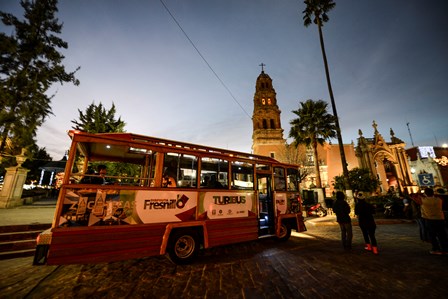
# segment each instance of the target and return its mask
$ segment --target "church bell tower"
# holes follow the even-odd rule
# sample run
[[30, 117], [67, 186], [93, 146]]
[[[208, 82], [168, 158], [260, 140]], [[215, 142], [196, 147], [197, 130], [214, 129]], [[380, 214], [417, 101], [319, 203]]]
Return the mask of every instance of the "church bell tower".
[[281, 112], [277, 104], [276, 93], [273, 87], [271, 78], [264, 71], [264, 63], [261, 64], [262, 69], [261, 73], [258, 77], [256, 83], [256, 88], [254, 98], [254, 107], [252, 119], [253, 120], [252, 151], [255, 154], [276, 158], [278, 153], [284, 150], [286, 141], [283, 137], [283, 130], [281, 126], [280, 115]]

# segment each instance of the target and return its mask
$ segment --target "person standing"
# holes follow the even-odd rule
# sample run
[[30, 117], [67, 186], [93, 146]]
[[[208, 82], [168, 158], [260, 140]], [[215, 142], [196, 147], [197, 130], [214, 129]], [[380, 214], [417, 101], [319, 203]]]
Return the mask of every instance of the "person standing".
[[429, 254], [439, 255], [448, 253], [448, 239], [445, 227], [444, 214], [442, 208], [442, 200], [439, 198], [434, 196], [434, 191], [430, 188], [426, 188], [424, 191], [424, 196], [421, 197], [421, 215], [425, 222], [427, 227], [430, 240], [432, 244], [432, 249]]
[[355, 213], [358, 217], [358, 223], [363, 235], [365, 241], [365, 245], [364, 249], [368, 251], [372, 251], [374, 254], [378, 254], [378, 250], [377, 243], [375, 235], [376, 228], [376, 224], [373, 215], [375, 211], [374, 207], [370, 203], [366, 202], [364, 194], [360, 191], [357, 195], [357, 202], [355, 206]]
[[90, 182], [92, 184], [98, 184], [103, 185], [107, 184], [106, 178], [105, 177], [107, 173], [107, 169], [106, 165], [100, 164], [102, 165], [98, 165], [97, 169], [97, 173], [95, 173], [95, 176], [92, 176]]
[[417, 223], [419, 227], [419, 231], [420, 239], [425, 242], [429, 242], [429, 239], [426, 227], [424, 220], [421, 215], [421, 205], [422, 201], [421, 200], [421, 196], [418, 194], [412, 193], [410, 196], [411, 199], [412, 217]]
[[352, 227], [350, 215], [350, 208], [349, 204], [345, 200], [345, 194], [341, 191], [336, 191], [336, 199], [333, 205], [333, 211], [337, 217], [336, 221], [337, 221], [340, 227], [341, 233], [341, 239], [344, 249], [350, 250], [352, 246], [352, 240], [353, 236], [352, 231]]

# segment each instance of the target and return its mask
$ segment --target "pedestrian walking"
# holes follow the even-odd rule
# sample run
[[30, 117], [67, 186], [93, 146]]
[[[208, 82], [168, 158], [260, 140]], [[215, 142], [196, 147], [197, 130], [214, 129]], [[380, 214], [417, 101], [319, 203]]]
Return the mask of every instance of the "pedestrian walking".
[[355, 213], [358, 217], [359, 226], [362, 232], [365, 243], [364, 249], [368, 251], [372, 251], [374, 254], [378, 254], [377, 242], [375, 237], [376, 225], [373, 215], [375, 211], [374, 207], [370, 203], [366, 202], [364, 193], [360, 192], [357, 195], [357, 202], [355, 206]]
[[344, 249], [350, 250], [352, 246], [352, 239], [353, 237], [351, 220], [350, 215], [351, 210], [349, 204], [345, 200], [345, 194], [341, 191], [336, 191], [336, 199], [333, 204], [333, 211], [337, 216], [336, 220], [340, 226], [341, 234], [341, 238], [342, 244]]
[[424, 196], [421, 197], [421, 211], [422, 217], [425, 221], [429, 236], [432, 246], [431, 254], [439, 255], [448, 253], [448, 239], [445, 227], [444, 214], [442, 208], [442, 200], [439, 198], [434, 196], [434, 191], [430, 188], [426, 188], [424, 191]]

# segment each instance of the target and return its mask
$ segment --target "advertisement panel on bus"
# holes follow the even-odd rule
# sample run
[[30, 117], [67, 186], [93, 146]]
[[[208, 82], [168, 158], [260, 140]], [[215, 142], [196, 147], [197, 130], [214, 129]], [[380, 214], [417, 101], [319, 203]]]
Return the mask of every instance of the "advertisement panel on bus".
[[[153, 190], [133, 190], [101, 189], [67, 189], [59, 222], [60, 226], [86, 226], [142, 224], [186, 221], [200, 219], [220, 219], [242, 217], [246, 217], [250, 214], [255, 215], [256, 211], [256, 206], [253, 192], [205, 192], [183, 191]], [[197, 208], [199, 199], [199, 209]]]

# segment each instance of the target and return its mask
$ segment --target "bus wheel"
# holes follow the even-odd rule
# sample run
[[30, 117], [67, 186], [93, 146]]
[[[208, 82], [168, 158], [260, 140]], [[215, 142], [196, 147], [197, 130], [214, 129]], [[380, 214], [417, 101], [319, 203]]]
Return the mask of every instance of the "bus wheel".
[[187, 264], [191, 262], [196, 256], [198, 251], [199, 244], [197, 234], [193, 231], [186, 231], [182, 231], [174, 232], [170, 239], [170, 244], [168, 249], [168, 253], [170, 258], [174, 263], [179, 264]]
[[278, 237], [277, 237], [279, 241], [286, 241], [290, 238], [291, 234], [291, 230], [290, 226], [284, 223], [282, 223], [280, 229], [280, 233]]

